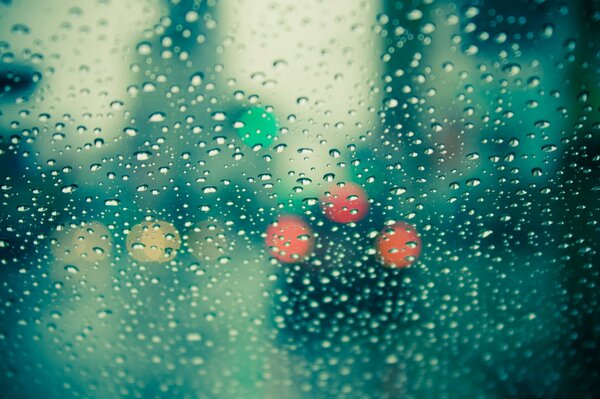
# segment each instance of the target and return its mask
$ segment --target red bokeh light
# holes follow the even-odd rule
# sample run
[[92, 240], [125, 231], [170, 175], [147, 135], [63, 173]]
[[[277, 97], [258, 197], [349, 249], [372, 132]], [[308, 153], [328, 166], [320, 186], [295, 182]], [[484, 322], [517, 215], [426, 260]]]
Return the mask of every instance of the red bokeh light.
[[327, 191], [322, 199], [322, 207], [325, 214], [328, 219], [334, 222], [341, 223], [345, 223], [356, 222], [363, 219], [367, 214], [369, 210], [369, 205], [367, 193], [362, 187], [353, 183], [347, 183], [342, 186], [335, 185]]
[[276, 223], [274, 223], [267, 228], [267, 236], [265, 240], [266, 244], [269, 248], [272, 256], [285, 263], [293, 263], [302, 261], [312, 250], [314, 242], [314, 236], [310, 227], [304, 220], [299, 217], [290, 215], [286, 215], [280, 217]]
[[400, 268], [410, 266], [416, 261], [420, 254], [422, 245], [421, 240], [414, 226], [404, 222], [397, 222], [392, 225], [385, 227], [377, 238], [376, 246], [379, 252], [381, 259], [385, 265]]

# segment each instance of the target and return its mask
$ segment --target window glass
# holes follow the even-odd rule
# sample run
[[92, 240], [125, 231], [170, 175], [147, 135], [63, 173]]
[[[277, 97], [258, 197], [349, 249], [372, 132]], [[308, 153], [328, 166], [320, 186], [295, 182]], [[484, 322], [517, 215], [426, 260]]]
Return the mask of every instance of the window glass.
[[598, 397], [600, 323], [598, 257], [600, 3], [595, 1], [521, 0], [302, 1], [126, 0], [0, 0], [0, 390], [6, 398], [503, 398]]

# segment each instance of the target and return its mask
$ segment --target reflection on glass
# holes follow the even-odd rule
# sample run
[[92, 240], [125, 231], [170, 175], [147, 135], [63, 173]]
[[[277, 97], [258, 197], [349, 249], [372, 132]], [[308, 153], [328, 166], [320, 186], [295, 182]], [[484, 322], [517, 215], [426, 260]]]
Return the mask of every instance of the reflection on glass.
[[597, 185], [598, 141], [598, 6], [595, 2], [525, 1], [278, 1], [112, 0], [74, 1], [0, 0], [0, 354], [0, 385], [6, 398], [328, 398], [597, 397], [598, 356]]

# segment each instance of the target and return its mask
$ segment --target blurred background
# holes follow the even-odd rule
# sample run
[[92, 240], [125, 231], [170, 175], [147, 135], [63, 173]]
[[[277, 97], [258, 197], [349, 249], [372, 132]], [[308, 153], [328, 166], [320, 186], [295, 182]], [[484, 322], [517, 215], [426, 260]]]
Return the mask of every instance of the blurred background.
[[598, 206], [600, 146], [600, 1], [517, 0], [510, 2], [476, 0], [346, 1], [71, 0], [0, 0], [0, 396], [8, 398], [407, 398], [598, 398], [600, 318], [598, 311]]

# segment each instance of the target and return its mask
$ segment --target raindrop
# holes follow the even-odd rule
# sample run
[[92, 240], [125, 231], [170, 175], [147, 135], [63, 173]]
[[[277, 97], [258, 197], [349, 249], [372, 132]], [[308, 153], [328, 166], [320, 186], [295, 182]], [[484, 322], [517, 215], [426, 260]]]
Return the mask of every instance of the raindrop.
[[166, 118], [166, 114], [162, 112], [153, 112], [149, 117], [149, 121], [155, 123], [159, 122], [163, 122]]

